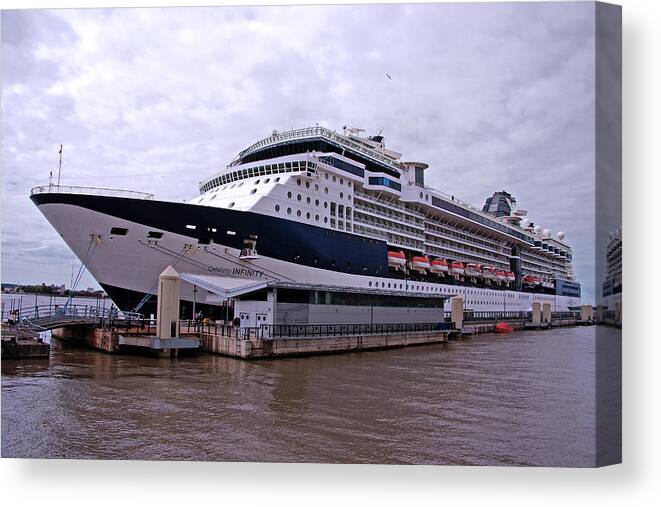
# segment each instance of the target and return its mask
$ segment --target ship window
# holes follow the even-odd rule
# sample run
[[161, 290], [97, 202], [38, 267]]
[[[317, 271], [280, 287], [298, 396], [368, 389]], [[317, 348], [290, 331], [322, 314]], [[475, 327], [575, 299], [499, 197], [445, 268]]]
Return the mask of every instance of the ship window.
[[257, 190], [258, 189], [252, 189], [250, 193], [253, 194], [255, 194]]
[[342, 199], [344, 196], [343, 192], [340, 192], [340, 198]]
[[291, 198], [292, 197], [292, 193], [290, 192], [288, 192], [287, 195], [288, 198]]
[[274, 181], [275, 183], [276, 181], [276, 183], [280, 181], [280, 177], [276, 177]]
[[128, 232], [128, 228], [112, 227], [110, 233], [111, 235], [124, 236], [126, 236]]
[[325, 175], [325, 179], [328, 180], [329, 176], [327, 172]]
[[264, 184], [267, 184], [270, 180], [270, 178], [266, 178], [264, 181]]
[[280, 207], [277, 203], [275, 206], [275, 211], [278, 212], [280, 211]]
[[300, 187], [301, 183], [301, 180], [299, 179], [301, 178], [297, 179], [297, 183]]
[[232, 208], [235, 204], [235, 202], [231, 202], [230, 204], [229, 202], [228, 208]]
[[301, 210], [297, 210], [297, 216], [300, 217], [301, 215]]
[[307, 212], [306, 214], [306, 218], [309, 219], [310, 219], [311, 215], [310, 212]]
[[310, 183], [308, 182], [305, 183], [306, 188], [310, 188]]
[[255, 185], [259, 184], [260, 180], [258, 178], [256, 181], [255, 179], [254, 185]]
[[319, 188], [318, 184], [315, 184], [315, 191], [318, 191], [319, 189]]
[[315, 221], [319, 221], [319, 215], [315, 215]]
[[324, 202], [324, 208], [328, 208], [328, 202]]
[[155, 239], [159, 239], [163, 237], [163, 233], [161, 232], [153, 231], [149, 231], [147, 235], [148, 238]]
[[[186, 228], [191, 230], [195, 230], [197, 226], [188, 224], [187, 226], [186, 224]], [[111, 232], [112, 234], [112, 231]]]
[[328, 218], [326, 217], [324, 217], [324, 223], [327, 223], [328, 222]]
[[315, 205], [318, 206], [319, 206], [319, 200], [317, 199], [315, 199]]
[[297, 200], [300, 201], [301, 201], [302, 197], [301, 194], [298, 194], [297, 196]]
[[306, 200], [309, 205], [311, 202], [311, 198], [309, 197], [308, 196]]
[[324, 191], [327, 195], [328, 193], [328, 188], [326, 187], [325, 186]]
[[292, 210], [291, 208], [287, 208], [287, 214], [291, 214]]
[[234, 236], [236, 235], [236, 232], [231, 230], [227, 230], [226, 233], [227, 235]]

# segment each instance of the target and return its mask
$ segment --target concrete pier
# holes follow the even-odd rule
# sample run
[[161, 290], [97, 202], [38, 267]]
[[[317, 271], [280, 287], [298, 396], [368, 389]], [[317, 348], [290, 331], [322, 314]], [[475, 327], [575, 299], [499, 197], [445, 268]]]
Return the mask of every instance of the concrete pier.
[[259, 359], [323, 354], [362, 351], [440, 343], [446, 343], [448, 339], [448, 332], [438, 331], [431, 332], [418, 332], [406, 334], [364, 335], [323, 337], [238, 340], [234, 337], [222, 336], [204, 333], [200, 334], [202, 351], [245, 359]]
[[14, 326], [8, 326], [2, 325], [1, 354], [2, 360], [13, 359], [21, 359], [48, 358], [50, 354], [50, 345], [42, 341], [37, 333], [28, 332], [18, 329]]

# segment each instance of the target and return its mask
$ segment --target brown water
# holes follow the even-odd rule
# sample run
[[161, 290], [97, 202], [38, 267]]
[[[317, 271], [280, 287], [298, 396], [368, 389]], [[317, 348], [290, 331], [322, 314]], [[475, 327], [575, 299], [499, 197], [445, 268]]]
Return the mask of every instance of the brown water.
[[[592, 466], [595, 461], [595, 327], [578, 327], [539, 332], [522, 332], [509, 335], [486, 335], [450, 344], [324, 356], [248, 362], [211, 355], [174, 359], [108, 355], [54, 341], [50, 360], [2, 363], [2, 457], [23, 457], [371, 463], [409, 463]], [[613, 352], [612, 369], [619, 365], [620, 332], [600, 327], [600, 343]], [[609, 394], [612, 404], [605, 417], [619, 418], [619, 375], [611, 375]]]

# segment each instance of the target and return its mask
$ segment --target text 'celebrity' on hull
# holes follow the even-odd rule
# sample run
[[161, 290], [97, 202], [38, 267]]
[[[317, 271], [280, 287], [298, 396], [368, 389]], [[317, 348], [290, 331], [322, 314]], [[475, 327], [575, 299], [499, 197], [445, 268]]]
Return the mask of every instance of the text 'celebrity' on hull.
[[[425, 185], [426, 163], [401, 161], [401, 154], [385, 147], [383, 136], [363, 136], [360, 129], [345, 128], [339, 132], [319, 126], [274, 133], [240, 152], [230, 164], [200, 182], [200, 195], [184, 203], [155, 200], [151, 194], [121, 190], [49, 185], [32, 188], [31, 199], [120, 309], [155, 313], [155, 297], [159, 274], [170, 264], [196, 282], [182, 285], [182, 300], [207, 305], [211, 313], [227, 299], [215, 287], [225, 284], [229, 295], [233, 288], [278, 284], [303, 285], [311, 302], [324, 303], [324, 288], [389, 291], [393, 294], [463, 296], [466, 308], [478, 311], [528, 311], [534, 301], [550, 302], [555, 312], [580, 304], [581, 292], [572, 269], [572, 251], [561, 231], [555, 235], [529, 221], [525, 210], [516, 209], [516, 198], [504, 191], [494, 192], [481, 209]], [[291, 291], [291, 298], [301, 298], [301, 291]], [[286, 301], [289, 291], [282, 291], [280, 297]]]

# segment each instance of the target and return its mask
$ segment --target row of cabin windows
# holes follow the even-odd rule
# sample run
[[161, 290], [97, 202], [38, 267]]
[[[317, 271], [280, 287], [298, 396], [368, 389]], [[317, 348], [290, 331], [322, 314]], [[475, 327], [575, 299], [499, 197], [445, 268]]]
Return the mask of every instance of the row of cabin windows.
[[281, 173], [307, 171], [315, 171], [317, 164], [309, 161], [294, 161], [292, 162], [287, 162], [270, 164], [241, 169], [219, 176], [208, 182], [203, 185], [200, 190], [203, 194], [210, 189], [241, 180], [255, 177]]

